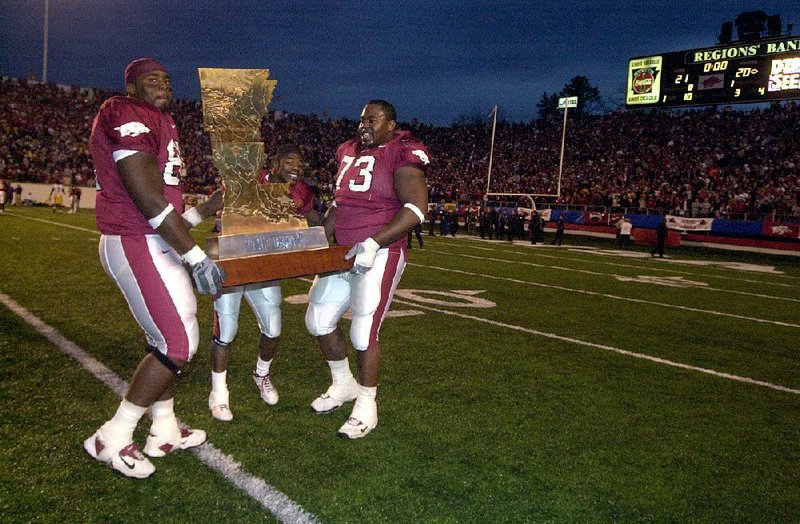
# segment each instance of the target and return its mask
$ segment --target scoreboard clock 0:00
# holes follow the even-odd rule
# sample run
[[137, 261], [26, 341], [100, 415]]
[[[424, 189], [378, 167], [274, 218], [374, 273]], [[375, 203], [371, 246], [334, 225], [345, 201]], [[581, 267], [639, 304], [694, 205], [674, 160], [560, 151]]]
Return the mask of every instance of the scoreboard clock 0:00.
[[630, 60], [628, 66], [626, 104], [628, 108], [690, 106], [738, 103], [750, 103], [800, 98], [800, 37], [783, 37], [749, 42], [737, 42], [729, 45], [637, 57]]

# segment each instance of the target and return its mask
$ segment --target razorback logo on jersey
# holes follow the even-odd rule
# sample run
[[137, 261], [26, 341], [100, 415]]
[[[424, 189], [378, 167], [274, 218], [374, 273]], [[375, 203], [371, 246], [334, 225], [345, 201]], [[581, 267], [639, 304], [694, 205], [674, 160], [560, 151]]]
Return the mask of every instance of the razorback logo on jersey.
[[421, 161], [426, 165], [430, 163], [428, 156], [426, 155], [424, 151], [418, 149], [416, 150], [412, 150], [412, 154], [413, 154], [420, 158]]
[[128, 136], [135, 137], [139, 136], [140, 134], [149, 133], [150, 129], [143, 124], [144, 123], [133, 121], [135, 122], [129, 122], [118, 127], [113, 128], [120, 132], [120, 137], [124, 137]]

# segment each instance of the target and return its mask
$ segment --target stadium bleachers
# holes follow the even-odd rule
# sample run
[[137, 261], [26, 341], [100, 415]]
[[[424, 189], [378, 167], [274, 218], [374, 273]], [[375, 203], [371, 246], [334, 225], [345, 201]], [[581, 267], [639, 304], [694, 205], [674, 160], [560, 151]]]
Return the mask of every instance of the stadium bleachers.
[[[687, 111], [621, 111], [571, 120], [568, 128], [561, 199], [543, 199], [538, 204], [569, 208], [604, 208], [643, 213], [667, 213], [690, 217], [719, 217], [733, 219], [800, 217], [800, 179], [796, 162], [800, 155], [800, 143], [794, 138], [800, 125], [800, 109], [794, 101], [768, 107], [741, 111], [726, 107]], [[6, 78], [0, 80], [0, 177], [12, 181], [50, 183], [67, 177], [80, 185], [94, 185], [92, 163], [86, 147], [93, 117], [102, 101], [115, 93], [96, 89], [53, 85]], [[486, 189], [491, 130], [491, 123], [455, 124], [449, 127], [434, 127], [415, 121], [403, 126], [411, 129], [430, 149], [433, 161], [428, 174], [431, 202], [473, 202], [481, 199]], [[562, 122], [557, 119], [520, 123], [498, 123], [493, 160], [492, 193], [556, 193]], [[322, 118], [316, 115], [272, 114], [263, 124], [263, 137], [268, 151], [279, 141], [296, 141], [303, 146], [310, 176], [324, 193], [329, 193], [336, 169], [333, 158], [336, 146], [354, 134], [355, 120]], [[203, 131], [200, 102], [178, 99], [172, 110], [181, 133], [181, 144], [188, 171], [185, 191], [208, 194], [218, 185], [218, 173], [212, 162], [209, 138]]]

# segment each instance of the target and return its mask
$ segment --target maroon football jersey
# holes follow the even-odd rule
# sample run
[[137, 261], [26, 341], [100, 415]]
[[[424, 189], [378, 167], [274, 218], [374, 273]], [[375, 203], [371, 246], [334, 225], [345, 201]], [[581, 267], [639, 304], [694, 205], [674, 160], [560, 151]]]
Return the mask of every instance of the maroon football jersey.
[[[295, 183], [292, 183], [290, 187], [290, 194], [297, 208], [298, 214], [304, 215], [313, 208], [313, 192], [310, 186], [303, 180], [298, 178]], [[265, 169], [261, 169], [260, 174], [260, 184], [264, 185], [269, 184], [269, 171]]]
[[[401, 209], [403, 204], [399, 200], [394, 189], [394, 174], [398, 168], [410, 165], [424, 170], [429, 162], [429, 156], [426, 147], [407, 131], [400, 131], [389, 141], [377, 147], [363, 150], [358, 137], [339, 146], [336, 157], [339, 168], [334, 193], [337, 210], [335, 226], [336, 241], [342, 245], [353, 245], [375, 235], [388, 224]], [[407, 238], [401, 237], [390, 245], [399, 246], [405, 244]]]
[[179, 214], [183, 212], [183, 196], [179, 183], [184, 167], [178, 142], [178, 134], [172, 117], [149, 103], [133, 98], [115, 96], [104, 102], [94, 120], [89, 145], [95, 169], [98, 189], [96, 200], [96, 220], [100, 233], [114, 235], [133, 235], [156, 234], [147, 219], [137, 208], [123, 184], [116, 167], [115, 155], [122, 151], [138, 151], [150, 153], [156, 157], [164, 183], [164, 195]]

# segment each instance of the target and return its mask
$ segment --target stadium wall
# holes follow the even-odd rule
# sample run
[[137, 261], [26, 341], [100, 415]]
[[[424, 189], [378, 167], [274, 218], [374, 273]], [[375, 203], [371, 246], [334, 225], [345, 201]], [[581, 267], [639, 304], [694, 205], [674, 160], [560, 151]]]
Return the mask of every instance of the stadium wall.
[[[22, 182], [17, 183], [13, 182], [9, 182], [13, 187], [22, 186], [22, 199], [24, 200], [30, 197], [34, 201], [35, 205], [46, 205], [53, 185], [49, 184], [28, 183]], [[80, 186], [81, 191], [80, 208], [95, 209], [96, 189], [93, 187], [86, 187]], [[69, 186], [65, 186], [65, 192], [63, 206], [69, 206]]]
[[[669, 229], [667, 243], [667, 247], [686, 245], [740, 251], [747, 251], [796, 256], [800, 256], [800, 227], [796, 224], [778, 224], [766, 221], [739, 221], [713, 218], [693, 219], [667, 215]], [[600, 217], [595, 213], [552, 210], [546, 230], [555, 231], [554, 221], [563, 214], [565, 221], [565, 229], [568, 234], [584, 235], [610, 239], [616, 237], [617, 227], [604, 224], [608, 217]], [[656, 241], [655, 230], [662, 216], [625, 214], [633, 226], [633, 242], [638, 245], [654, 246]]]
[[[30, 197], [34, 201], [34, 205], [49, 205], [48, 199], [53, 185], [51, 184], [28, 183], [22, 182], [9, 182], [15, 189], [18, 185], [22, 186], [22, 199], [24, 200]], [[96, 199], [97, 191], [95, 187], [88, 187], [80, 186], [81, 192], [80, 209], [94, 209], [96, 206]], [[186, 194], [185, 199], [189, 205], [194, 205], [194, 202], [201, 202], [209, 197], [206, 195], [190, 195]], [[66, 208], [70, 204], [69, 195], [70, 186], [65, 186], [65, 192], [63, 204]]]

